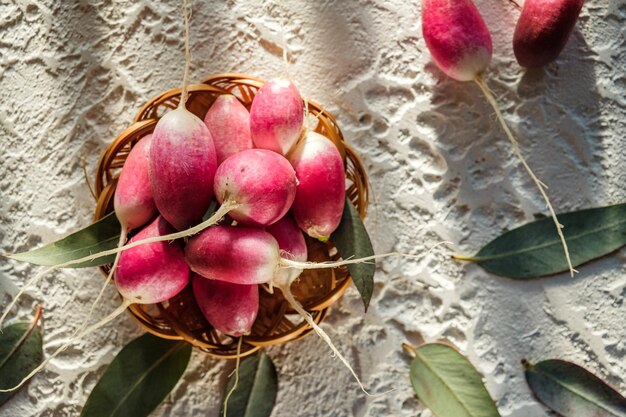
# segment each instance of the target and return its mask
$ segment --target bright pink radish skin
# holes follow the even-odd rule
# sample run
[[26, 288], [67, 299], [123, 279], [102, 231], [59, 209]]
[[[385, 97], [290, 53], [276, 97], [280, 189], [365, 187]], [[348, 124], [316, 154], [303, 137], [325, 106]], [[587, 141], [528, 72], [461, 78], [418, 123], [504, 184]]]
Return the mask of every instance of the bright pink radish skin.
[[492, 41], [488, 29], [477, 8], [471, 0], [422, 0], [422, 31], [427, 46], [436, 63], [442, 71], [452, 78], [459, 81], [470, 81], [475, 79], [477, 75], [483, 72], [490, 63], [492, 52]]
[[210, 204], [213, 197], [213, 182], [217, 166], [216, 152], [210, 132], [203, 121], [182, 106], [165, 114], [159, 121], [154, 131], [150, 153], [150, 179], [156, 206], [163, 217], [178, 230], [183, 230], [200, 223]]
[[345, 174], [343, 161], [341, 155], [332, 141], [320, 134], [310, 131], [289, 156], [289, 160], [293, 167], [299, 182], [292, 210], [298, 226], [310, 236], [326, 242], [332, 233], [336, 230], [341, 220], [345, 202]]
[[236, 153], [253, 147], [250, 131], [250, 115], [248, 111], [234, 95], [220, 95], [209, 109], [204, 119], [204, 121], [212, 135], [217, 155], [217, 164], [218, 166], [228, 157]]
[[271, 150], [286, 155], [298, 139], [303, 128], [304, 116], [304, 103], [297, 88], [291, 81], [284, 79], [276, 79], [267, 82], [260, 88], [253, 101], [250, 110], [250, 129], [253, 141], [256, 147]]
[[157, 213], [157, 209], [152, 194], [149, 178], [149, 155], [152, 136], [153, 135], [149, 134], [138, 141], [131, 150], [124, 164], [118, 180], [114, 196], [114, 210], [123, 230], [130, 231], [142, 226], [152, 219]]
[[[305, 239], [302, 232], [291, 216], [288, 213], [286, 216], [266, 229], [277, 241], [280, 251], [280, 256], [286, 259], [303, 262], [307, 261], [308, 256], [308, 252]], [[274, 273], [274, 280], [278, 283], [291, 283], [301, 274], [302, 270], [295, 268], [282, 268]]]
[[[115, 276], [115, 283], [118, 290], [123, 297], [133, 303], [150, 304], [164, 301], [178, 294], [189, 282], [190, 271], [185, 261], [183, 248], [180, 241], [172, 242], [157, 242], [138, 246], [121, 253]], [[152, 222], [131, 239], [129, 243], [154, 236], [160, 236], [173, 233], [174, 229], [167, 223], [163, 217], [159, 216]]]
[[583, 0], [525, 0], [523, 6], [522, 11], [516, 25], [513, 41], [514, 53], [519, 64], [525, 67], [540, 67], [556, 59], [563, 49], [574, 28], [583, 5]]
[[235, 337], [249, 334], [257, 316], [259, 305], [259, 294], [258, 285], [241, 285], [205, 278], [196, 274], [192, 274], [192, 283], [194, 296], [204, 316], [214, 328], [225, 334]]
[[243, 205], [228, 212], [232, 218], [245, 225], [264, 226], [269, 225], [277, 221], [285, 215], [291, 206], [295, 198], [297, 182], [295, 172], [287, 160], [283, 156], [271, 151], [260, 149], [249, 149], [238, 153], [226, 159], [219, 167], [215, 176], [214, 193], [220, 204], [227, 200]]
[[213, 226], [203, 231], [189, 240], [185, 248], [185, 257], [191, 269], [206, 278], [224, 281], [236, 284], [253, 284], [266, 283], [270, 281], [278, 267], [279, 258], [279, 248], [278, 244], [271, 234], [261, 229], [237, 226]]

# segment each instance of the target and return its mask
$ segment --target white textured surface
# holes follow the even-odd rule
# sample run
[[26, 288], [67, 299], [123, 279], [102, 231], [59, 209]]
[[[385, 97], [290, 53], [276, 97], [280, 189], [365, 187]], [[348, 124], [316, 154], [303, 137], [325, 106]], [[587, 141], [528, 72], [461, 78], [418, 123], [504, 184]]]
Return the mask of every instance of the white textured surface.
[[[192, 21], [193, 81], [217, 72], [237, 71], [270, 78], [283, 73], [282, 48], [287, 47], [293, 64], [288, 69], [304, 94], [326, 104], [338, 118], [347, 140], [359, 151], [370, 173], [374, 199], [367, 223], [377, 252], [398, 251], [417, 253], [443, 239], [453, 240], [461, 251], [471, 253], [504, 231], [546, 212], [542, 200], [518, 162], [475, 85], [451, 81], [434, 67], [421, 37], [418, 1], [315, 2], [294, 0], [265, 5], [260, 1], [196, 2]], [[529, 282], [516, 282], [489, 275], [478, 267], [451, 262], [442, 247], [422, 262], [389, 259], [379, 263], [372, 306], [365, 317], [356, 291], [351, 289], [332, 311], [324, 326], [374, 392], [396, 389], [391, 394], [366, 399], [340, 364], [316, 336], [268, 351], [279, 367], [280, 391], [273, 416], [430, 416], [419, 406], [408, 381], [409, 359], [399, 344], [447, 338], [457, 344], [483, 374], [503, 416], [528, 417], [548, 415], [532, 398], [523, 377], [520, 359], [567, 358], [591, 369], [625, 392], [626, 351], [624, 251], [584, 267], [575, 280], [562, 276]], [[178, 85], [182, 75], [181, 17], [178, 2], [0, 0], [0, 252], [16, 252], [56, 239], [89, 223], [94, 204], [84, 183], [81, 167], [85, 155], [92, 170], [99, 152], [129, 123], [139, 106], [155, 94]], [[495, 52], [488, 79], [537, 174], [548, 183], [554, 204], [561, 211], [626, 201], [623, 140], [626, 129], [626, 3], [622, 0], [589, 1], [561, 58], [543, 70], [526, 73], [515, 64], [510, 43], [517, 12], [508, 1], [477, 0], [493, 35]], [[140, 332], [130, 318], [123, 316], [56, 359], [0, 411], [0, 416], [76, 416], [99, 376], [120, 348]], [[102, 281], [95, 270], [68, 270], [52, 273], [20, 303], [19, 316], [28, 318], [37, 299], [44, 303], [44, 341], [49, 352], [64, 340], [86, 313]], [[234, 365], [195, 354], [183, 381], [153, 415], [217, 416], [226, 374]], [[0, 260], [0, 284], [4, 293], [13, 294], [38, 268]], [[113, 289], [98, 311], [102, 316], [116, 306]]]

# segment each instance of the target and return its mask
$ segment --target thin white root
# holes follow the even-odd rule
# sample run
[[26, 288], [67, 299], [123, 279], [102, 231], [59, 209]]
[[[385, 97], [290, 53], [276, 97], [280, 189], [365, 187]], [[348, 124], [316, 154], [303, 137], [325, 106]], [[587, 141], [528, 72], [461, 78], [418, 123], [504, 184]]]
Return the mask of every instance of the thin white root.
[[46, 274], [54, 270], [94, 260], [98, 258], [118, 254], [124, 251], [142, 245], [162, 241], [172, 241], [181, 238], [193, 235], [217, 223], [231, 210], [241, 206], [239, 203], [226, 201], [220, 207], [209, 219], [197, 225], [186, 230], [166, 235], [149, 238], [137, 241], [121, 247], [100, 252], [81, 258], [52, 266], [38, 273], [26, 283], [11, 302], [8, 307], [0, 318], [0, 328], [3, 321], [17, 302], [19, 298], [30, 286], [34, 285]]
[[442, 241], [429, 248], [426, 254], [416, 255], [407, 254], [399, 252], [394, 252], [353, 259], [345, 259], [336, 261], [318, 262], [320, 263], [312, 262], [303, 262], [295, 261], [284, 258], [281, 257], [279, 267], [282, 268], [309, 269], [321, 269], [334, 268], [346, 265], [353, 264], [366, 263], [369, 261], [392, 256], [397, 256], [415, 259], [422, 259], [433, 251], [438, 246], [446, 244], [453, 244], [448, 241]]
[[335, 346], [328, 335], [315, 322], [312, 317], [294, 297], [288, 285], [277, 286], [282, 291], [285, 298], [288, 302], [304, 319], [314, 330], [321, 339], [326, 342], [333, 352], [349, 370], [352, 374], [362, 391], [368, 396], [373, 396], [366, 389], [356, 373], [348, 362]]
[[[120, 253], [116, 253], [116, 257], [105, 282], [102, 287], [96, 299], [91, 306], [88, 314], [82, 325], [76, 330], [75, 334], [76, 334], [87, 326], [93, 315], [94, 310], [100, 301], [108, 285], [112, 280], [117, 266], [120, 258]], [[122, 227], [118, 248], [122, 247], [125, 244], [127, 236], [127, 232], [124, 227]]]
[[545, 190], [547, 188], [545, 184], [539, 180], [530, 167], [523, 156], [519, 147], [519, 144], [506, 123], [495, 98], [483, 78], [480, 75], [475, 78], [475, 81], [485, 96], [495, 113], [499, 122], [512, 145], [514, 152], [523, 165], [530, 176], [536, 185], [544, 199], [557, 230], [558, 235], [561, 241], [569, 269], [572, 278], [577, 271], [573, 268], [567, 243], [562, 231], [563, 227], [558, 220], [549, 198]]
[[234, 371], [235, 375], [235, 380], [233, 386], [227, 395], [224, 401], [224, 410], [223, 417], [227, 417], [228, 402], [231, 396], [238, 387], [239, 378], [239, 374], [240, 358], [241, 350], [243, 339], [244, 338], [240, 336], [237, 347], [237, 351], [236, 366]]
[[44, 368], [51, 360], [67, 349], [70, 345], [103, 326], [111, 321], [124, 312], [131, 302], [125, 299], [124, 302], [110, 314], [100, 321], [89, 327], [79, 333], [72, 336], [69, 341], [64, 344], [25, 377], [22, 380], [19, 384], [11, 388], [5, 389], [0, 389], [0, 392], [11, 392], [17, 390], [31, 378]]
[[185, 108], [187, 99], [188, 97], [189, 71], [191, 56], [189, 41], [190, 36], [189, 34], [189, 30], [191, 14], [191, 4], [190, 0], [183, 0], [184, 31], [185, 49], [185, 63], [181, 93], [179, 108]]

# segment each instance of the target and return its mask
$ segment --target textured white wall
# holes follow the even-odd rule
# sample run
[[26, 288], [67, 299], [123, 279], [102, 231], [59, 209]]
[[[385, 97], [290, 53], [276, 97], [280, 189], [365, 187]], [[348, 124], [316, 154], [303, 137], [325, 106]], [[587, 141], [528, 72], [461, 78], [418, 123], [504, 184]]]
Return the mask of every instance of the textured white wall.
[[[421, 36], [418, 0], [319, 2], [291, 0], [278, 2], [196, 1], [192, 21], [193, 81], [214, 73], [234, 71], [270, 78], [283, 73], [282, 49], [287, 48], [293, 63], [288, 69], [305, 95], [327, 105], [338, 118], [347, 140], [358, 150], [370, 172], [374, 198], [367, 222], [376, 250], [419, 253], [444, 238], [456, 242], [461, 252], [471, 253], [502, 232], [546, 212], [540, 196], [517, 161], [476, 85], [451, 82], [432, 64]], [[478, 267], [451, 262], [442, 247], [421, 262], [388, 259], [379, 263], [372, 305], [366, 316], [354, 288], [334, 307], [324, 326], [374, 392], [396, 389], [385, 397], [365, 398], [342, 365], [316, 336], [269, 350], [280, 374], [280, 390], [274, 416], [428, 416], [415, 399], [408, 380], [409, 359], [402, 351], [400, 343], [447, 338], [457, 344], [483, 374], [503, 416], [531, 417], [548, 415], [533, 399], [524, 381], [519, 359], [568, 358], [590, 368], [625, 392], [626, 354], [624, 251], [584, 267], [574, 280], [566, 276], [520, 283], [489, 275]], [[94, 205], [85, 185], [81, 168], [84, 156], [93, 170], [99, 151], [129, 124], [139, 106], [159, 92], [178, 86], [182, 75], [181, 15], [178, 1], [0, 1], [0, 252], [22, 251], [62, 236], [89, 223]], [[495, 55], [487, 78], [534, 169], [548, 184], [555, 207], [560, 211], [626, 201], [623, 138], [626, 128], [626, 1], [620, 0], [589, 1], [561, 59], [542, 70], [525, 72], [516, 65], [511, 48], [512, 29], [519, 12], [506, 0], [476, 0], [494, 37]], [[130, 317], [123, 317], [92, 335], [55, 360], [0, 411], [0, 416], [77, 416], [92, 387], [117, 352], [140, 332]], [[102, 281], [96, 269], [54, 271], [20, 303], [19, 316], [28, 319], [36, 301], [44, 305], [44, 337], [47, 353], [64, 341], [85, 315]], [[183, 381], [153, 415], [217, 416], [225, 376], [234, 364], [195, 354]], [[0, 260], [1, 305], [39, 268]], [[117, 299], [112, 288], [98, 312], [102, 315], [116, 307]]]

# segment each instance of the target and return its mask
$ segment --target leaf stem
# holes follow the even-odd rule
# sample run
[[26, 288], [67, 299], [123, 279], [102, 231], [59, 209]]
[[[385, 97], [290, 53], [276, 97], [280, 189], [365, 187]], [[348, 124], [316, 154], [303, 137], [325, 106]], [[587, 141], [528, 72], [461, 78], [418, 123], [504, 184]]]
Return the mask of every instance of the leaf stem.
[[415, 357], [417, 353], [417, 352], [416, 348], [411, 345], [407, 343], [402, 343], [402, 348], [406, 351], [413, 357]]

